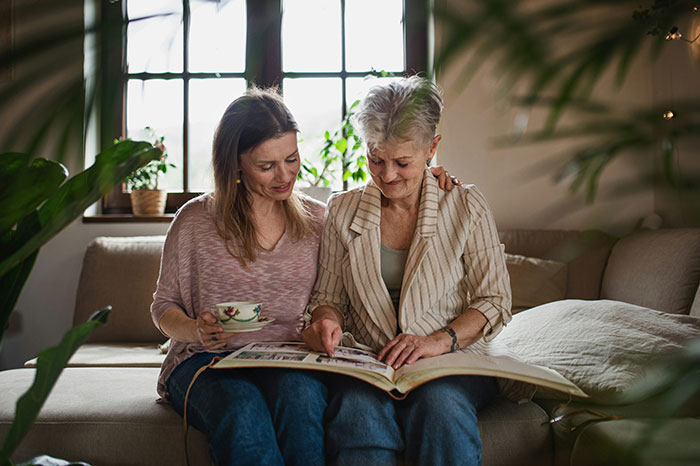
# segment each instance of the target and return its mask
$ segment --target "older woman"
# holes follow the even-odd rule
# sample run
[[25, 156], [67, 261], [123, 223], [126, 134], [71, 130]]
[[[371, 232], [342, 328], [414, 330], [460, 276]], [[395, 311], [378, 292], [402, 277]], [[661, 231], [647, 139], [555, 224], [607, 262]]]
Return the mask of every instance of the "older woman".
[[[358, 341], [379, 351], [379, 358], [394, 368], [451, 351], [485, 351], [489, 343], [511, 318], [509, 281], [495, 223], [482, 194], [473, 185], [442, 193], [426, 168], [441, 138], [435, 134], [443, 104], [437, 87], [425, 79], [414, 77], [371, 88], [356, 116], [356, 124], [368, 148], [371, 180], [365, 187], [334, 196], [329, 201], [321, 246], [319, 272], [311, 302], [312, 324], [301, 334], [309, 347], [331, 354], [346, 330]], [[480, 465], [481, 447], [475, 413], [492, 399], [498, 387], [491, 377], [456, 376], [434, 380], [412, 391], [405, 400], [395, 402], [387, 394], [365, 383], [344, 379], [329, 401], [326, 429], [327, 449], [336, 464], [394, 464], [401, 450], [407, 464]]]

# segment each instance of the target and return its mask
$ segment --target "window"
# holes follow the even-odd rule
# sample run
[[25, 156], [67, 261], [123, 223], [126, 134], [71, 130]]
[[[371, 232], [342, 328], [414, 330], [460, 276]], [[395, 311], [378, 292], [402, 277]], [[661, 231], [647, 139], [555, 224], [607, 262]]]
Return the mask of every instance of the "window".
[[[118, 123], [102, 127], [102, 145], [107, 146], [115, 137], [141, 138], [146, 125], [165, 138], [170, 161], [178, 166], [163, 179], [163, 185], [169, 192], [167, 211], [172, 212], [194, 195], [211, 189], [211, 144], [214, 130], [226, 106], [251, 84], [281, 86], [286, 102], [300, 125], [300, 148], [303, 157], [313, 160], [325, 131], [335, 129], [352, 103], [373, 83], [364, 78], [372, 71], [385, 71], [397, 74], [425, 71], [427, 60], [427, 9], [425, 0], [125, 0], [120, 2], [102, 1], [103, 19], [125, 18], [129, 21], [118, 40], [104, 40], [103, 44], [118, 44], [122, 52], [103, 53], [107, 58], [102, 65], [117, 71], [114, 81], [108, 84], [123, 103]], [[103, 213], [129, 213], [129, 199], [119, 188], [103, 200]], [[339, 165], [333, 189], [343, 189]]]

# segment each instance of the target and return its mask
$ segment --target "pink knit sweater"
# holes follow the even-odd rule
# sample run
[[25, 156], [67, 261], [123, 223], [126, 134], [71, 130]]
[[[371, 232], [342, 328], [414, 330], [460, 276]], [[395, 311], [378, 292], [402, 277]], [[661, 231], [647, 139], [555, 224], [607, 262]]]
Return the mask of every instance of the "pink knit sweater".
[[[181, 208], [168, 230], [162, 255], [160, 273], [151, 312], [154, 323], [160, 329], [159, 321], [166, 311], [176, 306], [181, 308], [189, 317], [196, 318], [200, 312], [210, 310], [216, 303], [230, 301], [251, 301], [263, 303], [261, 316], [277, 319], [274, 322], [255, 332], [240, 333], [230, 340], [228, 350], [236, 349], [254, 341], [280, 341], [299, 340], [303, 324], [303, 317], [317, 273], [318, 250], [325, 209], [324, 205], [309, 198], [302, 198], [316, 220], [316, 228], [311, 236], [295, 242], [286, 232], [272, 251], [259, 251], [256, 261], [245, 268], [227, 252], [223, 241], [216, 231], [210, 211], [212, 200], [208, 194], [191, 200]], [[176, 366], [195, 353], [205, 351], [205, 347], [199, 343], [187, 343], [173, 340], [162, 367], [158, 383], [158, 394], [167, 400], [166, 380]]]

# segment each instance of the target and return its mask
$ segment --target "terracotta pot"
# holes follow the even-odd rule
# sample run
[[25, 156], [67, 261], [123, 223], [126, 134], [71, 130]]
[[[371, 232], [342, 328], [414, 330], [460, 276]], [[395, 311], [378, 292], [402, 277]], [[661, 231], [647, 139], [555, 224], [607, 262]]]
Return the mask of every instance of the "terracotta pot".
[[151, 216], [162, 215], [165, 210], [167, 195], [167, 191], [163, 190], [133, 190], [130, 194], [133, 214], [139, 216]]

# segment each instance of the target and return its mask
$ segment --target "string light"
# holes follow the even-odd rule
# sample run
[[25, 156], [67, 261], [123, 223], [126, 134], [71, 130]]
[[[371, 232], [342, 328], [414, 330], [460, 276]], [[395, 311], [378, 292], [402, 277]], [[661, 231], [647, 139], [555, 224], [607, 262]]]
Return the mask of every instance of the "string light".
[[682, 38], [682, 34], [677, 30], [679, 29], [675, 26], [671, 28], [671, 30], [666, 34], [665, 39], [668, 40], [676, 40]]
[[667, 111], [663, 114], [663, 118], [667, 120], [673, 119], [675, 115], [674, 115], [673, 111], [669, 111], [671, 110]]
[[679, 32], [677, 27], [674, 26], [665, 36], [665, 40], [674, 40], [681, 39], [686, 42], [690, 43], [694, 43], [696, 41], [700, 38], [700, 34], [697, 35], [694, 39], [690, 40], [683, 38], [682, 33]]

